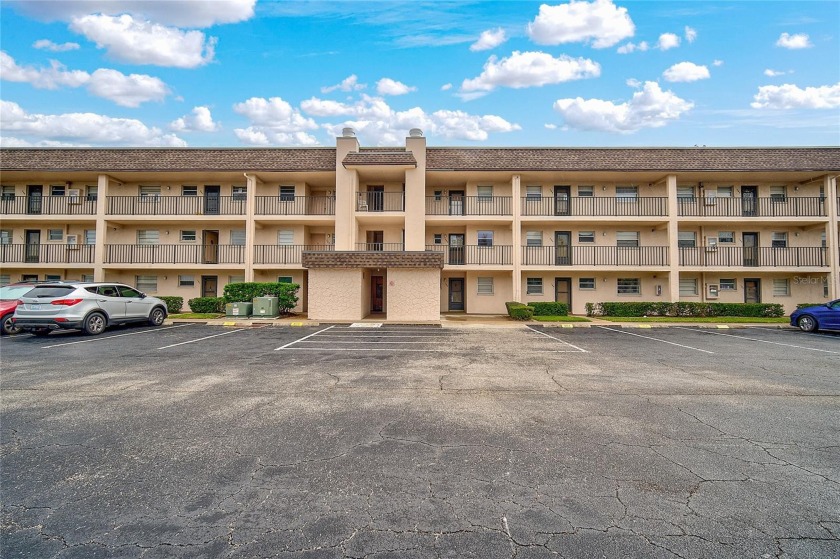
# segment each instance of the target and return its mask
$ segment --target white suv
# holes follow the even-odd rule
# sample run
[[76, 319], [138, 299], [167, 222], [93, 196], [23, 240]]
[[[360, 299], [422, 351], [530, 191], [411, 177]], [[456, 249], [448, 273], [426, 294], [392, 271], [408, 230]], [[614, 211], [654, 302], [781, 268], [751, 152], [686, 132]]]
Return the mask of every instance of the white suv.
[[112, 283], [66, 282], [38, 284], [20, 299], [13, 318], [14, 325], [37, 336], [45, 336], [55, 329], [81, 329], [85, 334], [94, 335], [101, 333], [109, 326], [131, 322], [146, 322], [153, 326], [161, 326], [167, 315], [167, 306], [163, 300], [149, 296], [127, 285]]

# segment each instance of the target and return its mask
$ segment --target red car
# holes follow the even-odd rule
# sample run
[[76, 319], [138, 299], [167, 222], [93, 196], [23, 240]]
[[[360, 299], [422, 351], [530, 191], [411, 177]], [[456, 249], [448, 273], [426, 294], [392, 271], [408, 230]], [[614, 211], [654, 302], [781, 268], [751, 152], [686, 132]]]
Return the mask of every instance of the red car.
[[0, 331], [3, 335], [19, 333], [20, 329], [13, 324], [12, 319], [20, 298], [35, 286], [31, 281], [24, 283], [16, 283], [0, 287]]

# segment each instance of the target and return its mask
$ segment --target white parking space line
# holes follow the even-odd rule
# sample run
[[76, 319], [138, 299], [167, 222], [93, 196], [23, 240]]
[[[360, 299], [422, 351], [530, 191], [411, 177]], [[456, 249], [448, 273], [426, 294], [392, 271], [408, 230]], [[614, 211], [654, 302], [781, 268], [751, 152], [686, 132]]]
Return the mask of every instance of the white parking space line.
[[790, 344], [765, 340], [749, 337], [703, 330], [694, 329], [686, 327], [675, 327], [681, 329], [701, 333], [729, 337], [751, 341], [794, 348], [840, 355], [840, 351], [833, 351]]
[[183, 324], [181, 325], [172, 326], [161, 328], [155, 328], [137, 332], [132, 332], [121, 334], [77, 341], [54, 344], [46, 346], [42, 346], [42, 349], [45, 349], [77, 344], [105, 341], [113, 338], [143, 334], [151, 332], [158, 332], [190, 325], [188, 324]]
[[629, 332], [623, 330], [610, 328], [605, 326], [595, 325], [594, 327], [614, 332], [638, 337], [661, 342], [667, 344], [681, 347], [698, 351], [709, 354], [714, 354], [714, 352], [690, 346], [669, 341], [661, 339]]
[[308, 343], [333, 344], [389, 344], [393, 345], [414, 344], [428, 344], [428, 342], [422, 341], [364, 341], [360, 340], [350, 341], [323, 340], [319, 339], [312, 339], [308, 340], [300, 340], [294, 343]]
[[276, 347], [274, 351], [285, 349], [287, 349], [294, 344], [298, 343], [311, 337], [316, 336], [316, 335], [334, 328], [334, 326], [330, 326], [323, 329], [288, 343], [283, 346], [277, 348]]
[[228, 331], [218, 334], [207, 336], [193, 340], [186, 341], [157, 348], [159, 350], [161, 350], [169, 348], [187, 344], [194, 343], [208, 339], [226, 335], [247, 330], [243, 328], [244, 329], [239, 329]]
[[581, 348], [565, 341], [535, 329], [529, 326], [525, 326], [530, 330], [534, 332], [542, 335], [559, 342], [574, 348], [580, 352], [584, 353], [588, 353], [588, 351]]
[[835, 335], [840, 333], [840, 331], [830, 331], [822, 333], [812, 332], [805, 332], [800, 330], [784, 329], [777, 329], [757, 327], [747, 327], [746, 329], [769, 332], [776, 334], [782, 334], [790, 336], [798, 336], [805, 335], [827, 340], [840, 339]]

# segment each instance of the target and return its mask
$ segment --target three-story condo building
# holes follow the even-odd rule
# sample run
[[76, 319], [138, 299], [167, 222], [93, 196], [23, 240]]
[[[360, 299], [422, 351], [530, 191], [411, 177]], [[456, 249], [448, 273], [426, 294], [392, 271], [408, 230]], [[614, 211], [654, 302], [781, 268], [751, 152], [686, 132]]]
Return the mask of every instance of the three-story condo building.
[[391, 320], [437, 320], [442, 312], [503, 313], [505, 301], [564, 301], [579, 315], [587, 302], [623, 300], [666, 301], [776, 302], [791, 312], [797, 303], [840, 298], [840, 239], [838, 235], [840, 148], [429, 148], [420, 130], [412, 130], [404, 147], [363, 148], [349, 128], [332, 148], [61, 149], [3, 148], [0, 164], [0, 283], [31, 279], [78, 279], [126, 282], [155, 295], [220, 296], [225, 283], [244, 281], [287, 281], [301, 284], [299, 310], [318, 320], [356, 320], [377, 312]]

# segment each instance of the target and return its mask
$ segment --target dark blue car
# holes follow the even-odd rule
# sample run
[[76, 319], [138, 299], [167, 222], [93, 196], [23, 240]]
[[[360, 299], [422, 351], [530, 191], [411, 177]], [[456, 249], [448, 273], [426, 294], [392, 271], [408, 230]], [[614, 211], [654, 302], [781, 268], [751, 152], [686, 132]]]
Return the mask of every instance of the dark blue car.
[[790, 321], [791, 325], [799, 327], [802, 331], [813, 332], [820, 329], [831, 330], [840, 330], [840, 298], [822, 305], [806, 307], [797, 310], [791, 314]]

